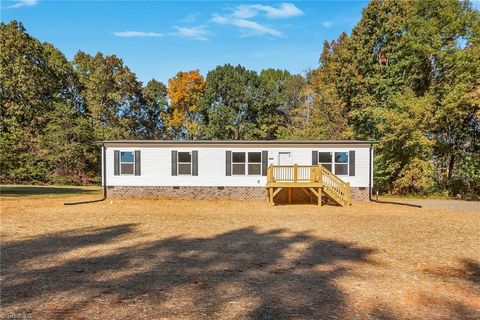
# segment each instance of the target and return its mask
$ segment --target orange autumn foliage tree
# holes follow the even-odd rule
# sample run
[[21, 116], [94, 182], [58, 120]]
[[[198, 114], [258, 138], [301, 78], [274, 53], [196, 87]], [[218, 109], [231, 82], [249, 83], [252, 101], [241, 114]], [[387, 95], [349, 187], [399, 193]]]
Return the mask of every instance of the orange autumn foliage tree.
[[178, 72], [175, 77], [169, 79], [167, 91], [170, 102], [169, 108], [164, 116], [168, 134], [171, 138], [178, 139], [197, 139], [199, 132], [199, 124], [198, 113], [200, 102], [203, 96], [206, 84], [205, 80], [200, 74], [198, 70], [193, 70], [186, 72]]

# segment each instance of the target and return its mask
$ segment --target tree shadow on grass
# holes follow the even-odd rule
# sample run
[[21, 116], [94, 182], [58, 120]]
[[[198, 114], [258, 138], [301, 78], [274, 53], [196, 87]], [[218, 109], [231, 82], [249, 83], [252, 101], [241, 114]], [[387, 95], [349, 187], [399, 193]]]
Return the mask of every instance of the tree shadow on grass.
[[[348, 317], [356, 307], [348, 304], [346, 294], [335, 284], [341, 277], [355, 275], [355, 269], [367, 264], [375, 264], [368, 259], [374, 249], [358, 247], [350, 243], [318, 238], [306, 232], [293, 233], [282, 229], [261, 231], [253, 227], [243, 228], [208, 237], [189, 237], [179, 236], [130, 244], [122, 240], [141, 240], [135, 225], [127, 224], [104, 228], [89, 228], [49, 234], [31, 239], [2, 243], [2, 286], [1, 295], [3, 312], [26, 311], [32, 318], [131, 318], [133, 314], [141, 318], [191, 318], [200, 319], [223, 318], [272, 319], [319, 319]], [[476, 313], [469, 306], [432, 298], [424, 303], [433, 309], [439, 306], [452, 306], [446, 311], [450, 316], [468, 318]], [[378, 306], [368, 317], [375, 319], [398, 319], [386, 306]], [[478, 262], [465, 260], [466, 279], [475, 283], [478, 275]], [[82, 249], [94, 249], [87, 253]]]
[[[447, 281], [454, 280], [459, 280], [464, 281], [465, 285], [462, 286], [462, 290], [472, 296], [480, 297], [480, 263], [472, 259], [459, 259], [460, 267], [429, 268], [424, 270], [426, 273]], [[441, 298], [429, 295], [424, 295], [422, 298], [424, 305], [435, 308], [439, 306], [445, 310], [444, 313], [446, 314], [445, 318], [454, 319], [480, 319], [479, 298], [477, 300], [476, 307], [472, 304], [450, 298]]]
[[45, 236], [41, 236], [31, 239], [2, 243], [0, 254], [0, 264], [2, 271], [2, 275], [9, 271], [15, 271], [19, 264], [27, 260], [34, 261], [50, 254], [61, 254], [79, 248], [111, 242], [119, 237], [130, 234], [133, 230], [136, 224], [124, 224], [112, 227], [100, 228], [85, 228], [70, 230], [62, 232], [51, 233]]
[[474, 260], [470, 259], [463, 259], [462, 262], [463, 266], [462, 270], [464, 275], [464, 278], [471, 282], [475, 285], [480, 287], [480, 263]]
[[472, 259], [462, 259], [458, 262], [460, 263], [460, 267], [436, 268], [434, 269], [428, 268], [424, 270], [428, 274], [442, 278], [454, 278], [466, 281], [479, 288], [480, 290], [480, 262], [476, 261]]
[[66, 187], [44, 186], [23, 186], [19, 185], [17, 186], [1, 186], [0, 192], [1, 196], [10, 197], [27, 197], [59, 195], [89, 195], [98, 194], [101, 190], [100, 188], [88, 187], [90, 188], [74, 187]]
[[98, 245], [117, 244], [122, 236], [133, 236], [134, 225], [120, 225], [108, 228], [88, 230], [84, 229], [46, 235], [33, 239], [2, 244], [2, 272], [3, 282], [1, 294], [3, 308], [14, 308], [30, 306], [34, 312], [41, 309], [41, 304], [69, 294], [76, 297], [75, 302], [58, 301], [60, 313], [53, 313], [45, 316], [62, 318], [78, 312], [87, 312], [97, 296], [114, 299], [115, 303], [126, 305], [134, 302], [144, 313], [154, 309], [157, 317], [219, 318], [226, 315], [260, 319], [297, 318], [319, 318], [331, 316], [340, 316], [346, 305], [344, 294], [335, 286], [334, 280], [352, 271], [345, 263], [368, 263], [368, 256], [373, 250], [333, 240], [315, 238], [307, 233], [290, 233], [280, 229], [262, 232], [252, 227], [239, 229], [210, 237], [188, 238], [179, 236], [117, 248], [109, 253], [92, 256], [78, 256], [65, 261], [61, 259], [44, 267], [31, 267], [30, 263], [44, 259], [55, 259], [52, 255], [63, 256], [73, 250]]

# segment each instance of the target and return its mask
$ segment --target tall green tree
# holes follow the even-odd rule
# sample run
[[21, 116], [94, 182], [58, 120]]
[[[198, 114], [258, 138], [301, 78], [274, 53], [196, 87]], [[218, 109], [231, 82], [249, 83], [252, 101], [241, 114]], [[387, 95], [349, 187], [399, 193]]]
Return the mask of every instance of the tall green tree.
[[[463, 165], [471, 172], [478, 172], [473, 161], [456, 163], [456, 159], [469, 158], [478, 151], [479, 122], [478, 118], [479, 40], [479, 14], [468, 1], [447, 0], [443, 1], [404, 1], [374, 0], [363, 10], [362, 17], [349, 36], [342, 34], [338, 40], [324, 46], [318, 71], [319, 80], [312, 90], [324, 97], [323, 106], [338, 100], [338, 106], [326, 108], [330, 110], [344, 109], [338, 114], [345, 118], [353, 138], [380, 140], [375, 161], [380, 165], [376, 175], [376, 185], [381, 189], [397, 192], [425, 192], [431, 190], [433, 175], [438, 188], [443, 186], [452, 191], [448, 185], [454, 182], [457, 169], [460, 177]], [[410, 135], [402, 134], [402, 130], [419, 129]], [[323, 111], [321, 115], [318, 119], [328, 118], [328, 112]], [[410, 110], [402, 104], [402, 100], [411, 103]], [[421, 144], [410, 152], [407, 146]], [[432, 164], [435, 172], [432, 176]], [[417, 125], [412, 127], [410, 121]]]
[[18, 182], [44, 181], [49, 168], [44, 157], [46, 151], [41, 148], [41, 139], [45, 127], [49, 121], [48, 114], [55, 109], [55, 104], [75, 97], [75, 86], [74, 75], [69, 63], [61, 52], [48, 43], [42, 43], [28, 34], [21, 23], [12, 20], [11, 24], [0, 24], [0, 90], [1, 125], [0, 142], [0, 160], [2, 164], [1, 177], [3, 181]]
[[350, 63], [347, 63], [346, 59], [340, 59], [344, 54], [347, 36], [344, 32], [337, 41], [328, 42], [324, 42], [323, 50], [320, 59], [320, 68], [310, 71], [307, 75], [307, 81], [304, 86], [303, 91], [303, 98], [292, 111], [293, 117], [296, 121], [289, 130], [290, 132], [286, 137], [290, 139], [303, 139], [307, 140], [336, 139], [340, 140], [350, 138], [352, 134], [348, 124], [349, 112], [347, 99], [342, 99], [342, 97], [349, 97], [351, 87], [342, 82], [338, 81], [339, 78], [346, 80], [350, 74], [352, 68]]
[[57, 184], [79, 184], [84, 185], [94, 182], [98, 182], [99, 165], [99, 149], [94, 138], [91, 121], [88, 119], [87, 115], [75, 109], [69, 101], [55, 103], [54, 109], [47, 114], [48, 122], [45, 128], [41, 141], [41, 146], [44, 151], [43, 159], [47, 168], [45, 180]]
[[140, 128], [139, 134], [146, 139], [161, 139], [165, 138], [166, 134], [165, 124], [162, 116], [167, 112], [168, 106], [167, 87], [162, 83], [152, 78], [142, 90], [142, 105], [135, 121], [139, 124]]
[[259, 138], [265, 140], [270, 140], [275, 139], [286, 126], [290, 124], [290, 114], [300, 100], [301, 88], [304, 84], [304, 78], [298, 75], [293, 75], [286, 70], [272, 69], [265, 69], [260, 72], [259, 77], [258, 99], [257, 108], [257, 116], [255, 119], [256, 126]]
[[[431, 86], [430, 91], [435, 97], [435, 108], [431, 131], [435, 138], [435, 149], [438, 174], [442, 179], [441, 183], [453, 193], [465, 192], [460, 189], [470, 189], [465, 185], [461, 186], [462, 182], [472, 163], [462, 161], [480, 153], [480, 145], [479, 141], [480, 131], [479, 113], [480, 109], [480, 16], [478, 11], [473, 10], [469, 2], [446, 1], [436, 4], [430, 0], [416, 4], [416, 17], [409, 22], [410, 28], [415, 35], [415, 45], [428, 54], [431, 67]], [[474, 171], [480, 174], [480, 168], [478, 160]], [[478, 192], [480, 182], [476, 187]]]
[[141, 137], [141, 130], [134, 114], [139, 112], [141, 107], [141, 96], [142, 88], [140, 82], [138, 82], [134, 73], [125, 65], [121, 59], [114, 55], [106, 56], [100, 53], [93, 56], [80, 51], [75, 56], [73, 60], [73, 65], [79, 80], [80, 84], [79, 90], [85, 106], [85, 109], [93, 121], [94, 135], [96, 140], [104, 140]]
[[208, 139], [230, 139], [234, 140], [249, 139], [254, 139], [258, 137], [258, 131], [255, 124], [255, 119], [258, 114], [258, 96], [259, 78], [255, 71], [250, 71], [239, 65], [235, 67], [227, 63], [226, 65], [217, 67], [207, 74], [204, 100], [202, 106], [201, 112], [203, 121], [201, 131], [203, 136]]
[[433, 107], [433, 96], [427, 95], [418, 98], [410, 88], [408, 91], [400, 93], [388, 102], [389, 108], [378, 108], [369, 110], [371, 119], [378, 131], [381, 141], [376, 149], [377, 154], [375, 174], [380, 187], [385, 191], [401, 194], [429, 194], [434, 186], [434, 165], [432, 161], [434, 140], [429, 137], [429, 132], [432, 122], [430, 117]]

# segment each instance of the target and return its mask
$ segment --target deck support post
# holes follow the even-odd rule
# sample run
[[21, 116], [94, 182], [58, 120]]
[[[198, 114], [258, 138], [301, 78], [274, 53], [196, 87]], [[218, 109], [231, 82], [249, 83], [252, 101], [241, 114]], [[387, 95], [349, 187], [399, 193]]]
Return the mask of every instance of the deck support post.
[[317, 197], [318, 202], [318, 206], [322, 206], [323, 205], [322, 200], [322, 188], [318, 188], [318, 199]]
[[290, 187], [288, 187], [288, 203], [291, 203], [292, 199], [292, 188]]
[[275, 187], [269, 187], [268, 190], [269, 190], [268, 194], [269, 202], [271, 206], [275, 206], [275, 202], [274, 199], [277, 194], [282, 190], [282, 187], [279, 187], [275, 189]]
[[349, 207], [350, 206], [351, 198], [350, 182], [347, 182], [346, 185], [346, 207]]
[[321, 187], [317, 188], [313, 188], [309, 187], [310, 191], [316, 196], [317, 196], [317, 204], [318, 206], [322, 206], [322, 189]]

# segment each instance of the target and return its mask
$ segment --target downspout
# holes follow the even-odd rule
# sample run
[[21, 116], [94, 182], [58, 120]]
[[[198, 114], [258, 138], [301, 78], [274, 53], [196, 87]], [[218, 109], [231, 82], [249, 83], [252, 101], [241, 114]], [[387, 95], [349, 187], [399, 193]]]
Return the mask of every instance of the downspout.
[[105, 200], [107, 197], [107, 184], [106, 165], [106, 148], [104, 143], [102, 143], [102, 170], [103, 180], [102, 178], [103, 186], [103, 199], [101, 200]]
[[372, 201], [372, 183], [373, 167], [372, 150], [372, 145], [371, 143], [369, 150], [369, 201]]
[[102, 154], [101, 173], [103, 188], [103, 196], [101, 199], [84, 201], [74, 202], [69, 202], [63, 204], [65, 205], [70, 205], [85, 204], [99, 202], [106, 200], [107, 196], [107, 191], [106, 170], [106, 149], [104, 143], [102, 143]]

